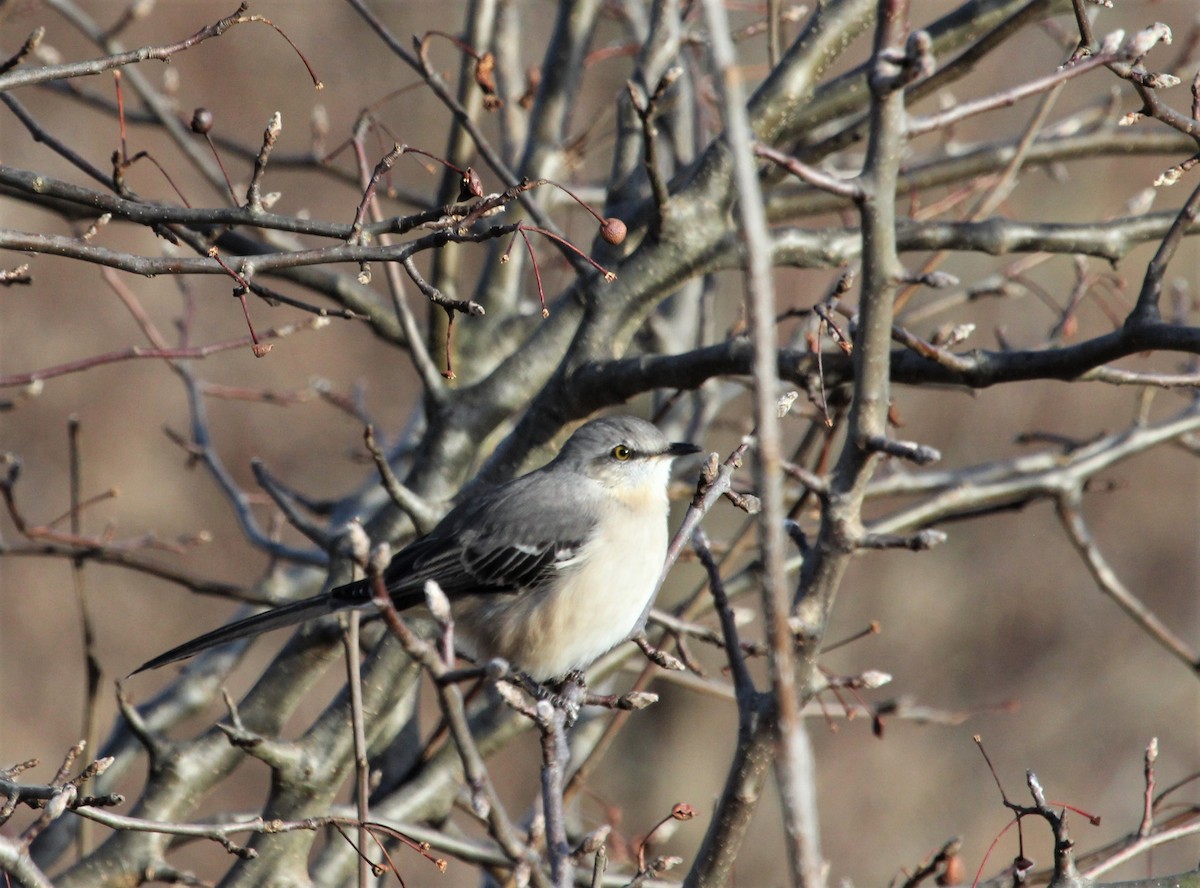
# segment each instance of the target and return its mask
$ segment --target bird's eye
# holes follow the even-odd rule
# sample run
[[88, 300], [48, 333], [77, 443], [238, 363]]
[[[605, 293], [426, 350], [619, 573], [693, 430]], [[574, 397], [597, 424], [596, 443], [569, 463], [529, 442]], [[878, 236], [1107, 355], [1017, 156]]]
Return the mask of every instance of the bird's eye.
[[618, 444], [612, 449], [611, 454], [613, 458], [619, 461], [628, 461], [632, 455], [630, 448], [623, 444]]

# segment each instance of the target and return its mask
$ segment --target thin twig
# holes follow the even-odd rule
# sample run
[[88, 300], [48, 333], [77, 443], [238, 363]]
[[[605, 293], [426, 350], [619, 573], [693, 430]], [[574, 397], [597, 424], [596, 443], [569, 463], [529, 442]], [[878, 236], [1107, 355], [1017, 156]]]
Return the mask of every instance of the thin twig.
[[354, 608], [349, 614], [347, 627], [343, 637], [349, 690], [354, 753], [355, 778], [355, 798], [358, 820], [358, 888], [367, 888], [370, 870], [370, 862], [365, 850], [368, 836], [370, 776], [362, 696], [362, 684], [359, 635], [361, 612]]
[[1200, 656], [1194, 648], [1177, 635], [1122, 583], [1103, 556], [1082, 515], [1082, 494], [1077, 486], [1059, 496], [1056, 501], [1059, 518], [1072, 543], [1086, 564], [1098, 587], [1162, 647], [1185, 664], [1194, 672], [1200, 673]]

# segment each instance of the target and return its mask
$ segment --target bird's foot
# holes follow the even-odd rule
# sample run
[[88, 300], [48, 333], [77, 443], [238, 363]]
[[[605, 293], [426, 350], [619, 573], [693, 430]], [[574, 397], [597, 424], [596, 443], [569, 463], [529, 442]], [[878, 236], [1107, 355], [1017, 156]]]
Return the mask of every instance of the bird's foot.
[[587, 688], [585, 674], [581, 671], [573, 671], [559, 680], [557, 691], [552, 700], [555, 706], [563, 711], [567, 728], [572, 727], [577, 720], [587, 696]]
[[578, 718], [587, 696], [586, 674], [579, 670], [573, 670], [560, 678], [543, 682], [536, 681], [526, 675], [522, 675], [524, 688], [537, 700], [547, 702], [564, 713], [566, 726], [571, 727]]

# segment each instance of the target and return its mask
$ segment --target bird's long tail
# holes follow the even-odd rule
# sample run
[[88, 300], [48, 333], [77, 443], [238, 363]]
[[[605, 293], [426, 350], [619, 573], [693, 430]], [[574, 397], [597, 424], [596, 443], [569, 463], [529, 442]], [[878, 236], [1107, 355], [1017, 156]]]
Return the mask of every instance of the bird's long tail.
[[194, 638], [148, 661], [134, 671], [132, 675], [190, 657], [210, 648], [240, 639], [252, 637], [276, 629], [298, 624], [357, 603], [333, 594], [323, 594], [311, 598], [288, 604], [236, 621]]

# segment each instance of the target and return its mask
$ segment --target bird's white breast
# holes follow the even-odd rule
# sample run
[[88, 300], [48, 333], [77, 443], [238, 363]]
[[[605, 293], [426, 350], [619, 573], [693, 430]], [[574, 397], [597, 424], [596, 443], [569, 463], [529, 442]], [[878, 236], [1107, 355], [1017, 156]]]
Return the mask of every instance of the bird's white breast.
[[639, 485], [636, 496], [613, 491], [609, 507], [614, 511], [597, 522], [597, 530], [578, 560], [563, 570], [561, 581], [548, 583], [542, 589], [479, 597], [456, 608], [456, 619], [479, 655], [503, 657], [536, 680], [546, 680], [586, 666], [631, 635], [656, 588], [668, 545], [666, 479], [670, 464], [665, 459], [659, 464], [645, 467], [656, 475], [652, 484]]

